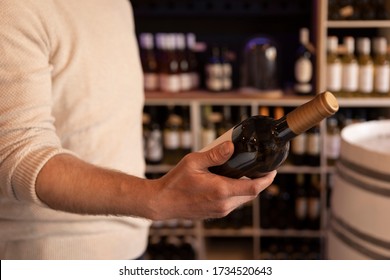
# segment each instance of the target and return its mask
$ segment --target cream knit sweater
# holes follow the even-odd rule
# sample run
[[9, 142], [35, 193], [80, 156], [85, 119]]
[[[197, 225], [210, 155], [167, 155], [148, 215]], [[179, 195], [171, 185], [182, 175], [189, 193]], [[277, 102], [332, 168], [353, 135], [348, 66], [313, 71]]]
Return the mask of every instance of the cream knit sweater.
[[146, 248], [149, 222], [143, 219], [96, 216], [83, 216], [50, 210], [37, 198], [35, 191], [35, 180], [42, 166], [53, 156], [60, 153], [71, 153], [94, 164], [123, 171], [138, 176], [144, 175], [141, 135], [141, 117], [143, 102], [142, 74], [136, 42], [131, 7], [128, 0], [0, 0], [0, 259], [129, 259], [138, 257]]

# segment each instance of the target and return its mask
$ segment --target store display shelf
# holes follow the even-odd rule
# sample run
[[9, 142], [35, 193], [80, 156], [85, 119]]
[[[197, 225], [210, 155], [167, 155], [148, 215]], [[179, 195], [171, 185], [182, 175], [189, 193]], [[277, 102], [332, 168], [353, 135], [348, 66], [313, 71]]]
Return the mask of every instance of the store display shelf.
[[321, 237], [323, 233], [319, 230], [309, 230], [287, 229], [255, 229], [251, 227], [245, 227], [247, 228], [235, 229], [228, 228], [220, 229], [205, 229], [203, 233], [205, 237], [289, 237], [310, 238], [317, 238]]
[[321, 230], [306, 230], [286, 229], [260, 229], [258, 233], [259, 236], [264, 237], [289, 237], [310, 238], [318, 238], [322, 237], [323, 234]]
[[352, 98], [337, 97], [340, 106], [343, 107], [390, 107], [390, 97], [350, 97]]
[[199, 91], [182, 92], [178, 93], [154, 92], [147, 92], [145, 96], [145, 104], [148, 105], [160, 106], [179, 105], [190, 105], [195, 103], [201, 105], [207, 104], [220, 105], [245, 105], [278, 106], [282, 106], [286, 107], [291, 106], [298, 106], [310, 99], [309, 97], [303, 97], [281, 92], [281, 90], [269, 91], [257, 91], [253, 92], [239, 91], [241, 90], [219, 93], [213, 93], [206, 91], [199, 90]]
[[189, 228], [153, 228], [153, 226], [150, 230], [150, 235], [157, 236], [190, 236], [195, 234], [195, 227]]
[[330, 28], [390, 28], [390, 20], [341, 20], [337, 21], [335, 20], [331, 20], [327, 22], [327, 27]]
[[253, 236], [253, 228], [251, 227], [244, 227], [246, 228], [235, 229], [229, 228], [225, 228], [217, 229], [219, 228], [213, 229], [205, 229], [204, 232], [204, 236], [209, 237], [249, 237]]

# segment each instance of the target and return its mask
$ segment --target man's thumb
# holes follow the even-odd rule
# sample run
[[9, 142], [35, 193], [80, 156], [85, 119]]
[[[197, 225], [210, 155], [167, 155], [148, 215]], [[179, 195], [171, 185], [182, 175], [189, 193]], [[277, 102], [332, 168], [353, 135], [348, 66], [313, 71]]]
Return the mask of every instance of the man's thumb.
[[234, 144], [230, 141], [226, 141], [209, 150], [202, 153], [204, 156], [204, 164], [208, 167], [220, 165], [224, 163], [230, 158], [233, 153], [234, 149]]

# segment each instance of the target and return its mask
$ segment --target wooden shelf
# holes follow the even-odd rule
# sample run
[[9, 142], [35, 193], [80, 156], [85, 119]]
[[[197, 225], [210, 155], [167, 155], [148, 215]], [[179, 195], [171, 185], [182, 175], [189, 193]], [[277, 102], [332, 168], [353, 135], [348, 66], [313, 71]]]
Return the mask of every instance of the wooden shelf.
[[145, 95], [145, 105], [158, 105], [162, 106], [173, 105], [189, 105], [195, 103], [202, 105], [208, 104], [219, 105], [250, 105], [255, 104], [265, 106], [298, 106], [310, 99], [310, 97], [303, 97], [281, 92], [281, 90], [271, 91], [256, 91], [248, 92], [239, 90], [220, 93], [213, 93], [206, 91], [198, 90], [200, 91], [194, 91], [177, 93], [155, 92], [147, 92]]
[[331, 20], [326, 23], [328, 28], [352, 28], [350, 29], [357, 28], [390, 28], [390, 20], [345, 20], [335, 21]]

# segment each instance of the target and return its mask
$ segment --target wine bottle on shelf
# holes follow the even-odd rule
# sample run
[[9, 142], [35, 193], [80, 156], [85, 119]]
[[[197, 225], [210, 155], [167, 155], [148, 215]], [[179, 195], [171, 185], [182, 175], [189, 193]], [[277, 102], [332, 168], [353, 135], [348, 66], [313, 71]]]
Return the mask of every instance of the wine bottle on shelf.
[[277, 197], [279, 196], [280, 186], [275, 182], [268, 187], [264, 190], [260, 196], [260, 227], [263, 229], [276, 228], [276, 222], [278, 218], [279, 214], [275, 206], [277, 203]]
[[306, 157], [307, 161], [307, 165], [312, 166], [319, 166], [320, 164], [320, 152], [321, 148], [320, 135], [320, 130], [319, 125], [315, 125], [314, 127], [310, 128], [307, 132], [307, 153]]
[[190, 74], [189, 63], [188, 59], [186, 55], [186, 48], [185, 35], [182, 33], [178, 33], [173, 36], [175, 36], [176, 48], [176, 55], [178, 60], [179, 66], [180, 91], [187, 91], [191, 90], [192, 86], [191, 76]]
[[212, 111], [211, 105], [204, 108], [206, 112], [204, 118], [204, 123], [202, 128], [201, 137], [201, 141], [203, 146], [208, 145], [214, 141], [217, 137], [216, 122], [218, 122], [220, 117], [221, 116], [217, 113]]
[[339, 158], [341, 141], [340, 134], [340, 129], [338, 124], [338, 120], [334, 117], [330, 117], [327, 121], [326, 147], [326, 152], [327, 164], [331, 166], [335, 165], [336, 160]]
[[297, 57], [295, 63], [295, 69], [294, 73], [295, 77], [295, 84], [294, 88], [295, 92], [299, 95], [310, 95], [313, 93], [312, 88], [313, 88], [312, 84], [313, 76], [313, 54], [311, 49], [310, 51], [309, 30], [306, 28], [300, 28], [300, 45], [297, 52]]
[[222, 90], [225, 91], [231, 90], [233, 86], [232, 75], [233, 71], [232, 66], [232, 64], [229, 58], [229, 51], [227, 47], [222, 47], [221, 50], [221, 57], [222, 77]]
[[169, 114], [164, 127], [163, 133], [164, 155], [164, 159], [165, 163], [170, 164], [176, 164], [180, 159], [182, 155], [181, 152], [180, 133], [180, 129], [182, 122], [181, 117], [174, 112], [174, 108], [170, 106], [169, 110]]
[[292, 164], [297, 166], [301, 166], [306, 164], [307, 162], [307, 132], [303, 132], [295, 137], [291, 140], [291, 149], [290, 154], [289, 156]]
[[150, 114], [151, 116], [150, 122], [149, 135], [147, 139], [146, 140], [146, 153], [145, 151], [146, 162], [149, 164], [159, 164], [162, 162], [164, 153], [163, 150], [163, 140], [162, 131], [160, 125], [156, 120], [157, 116], [156, 117], [157, 112], [156, 111], [157, 109], [153, 107]]
[[379, 37], [374, 39], [374, 74], [375, 72], [374, 79], [374, 91], [377, 96], [385, 96], [389, 94], [390, 86], [390, 63], [386, 55], [387, 51], [387, 39], [384, 37]]
[[292, 207], [293, 200], [290, 192], [287, 186], [286, 185], [286, 181], [284, 180], [280, 183], [280, 187], [279, 192], [277, 199], [277, 204], [273, 207], [277, 206], [278, 216], [276, 221], [276, 225], [278, 229], [284, 229], [291, 228], [293, 225], [293, 205]]
[[142, 122], [143, 130], [142, 128], [143, 134], [143, 146], [144, 156], [146, 160], [147, 148], [147, 139], [149, 138], [150, 134], [150, 128], [151, 118], [149, 113], [145, 111], [144, 110], [142, 117]]
[[339, 94], [341, 87], [342, 82], [341, 78], [342, 74], [342, 68], [341, 61], [338, 54], [338, 37], [334, 36], [329, 36], [327, 39], [327, 60], [326, 83], [327, 89], [335, 94]]
[[371, 40], [366, 37], [361, 37], [363, 38], [358, 38], [357, 43], [357, 47], [359, 55], [358, 56], [359, 73], [358, 76], [358, 91], [359, 95], [367, 96], [371, 95], [374, 89], [374, 68], [373, 61], [370, 54], [371, 52]]
[[196, 58], [195, 51], [196, 41], [196, 37], [194, 33], [190, 33], [186, 34], [186, 55], [188, 62], [189, 72], [191, 79], [191, 89], [195, 89], [199, 88], [200, 84], [200, 78], [198, 64], [198, 59]]
[[261, 106], [259, 109], [259, 113], [258, 114], [262, 116], [270, 116], [270, 111], [269, 107], [265, 106]]
[[308, 227], [313, 230], [316, 230], [320, 228], [320, 187], [319, 174], [311, 174], [311, 178], [310, 185], [308, 192]]
[[160, 54], [160, 64], [160, 89], [165, 92], [180, 92], [180, 74], [179, 62], [177, 58], [176, 51], [176, 47], [175, 38], [174, 34], [159, 33], [157, 37], [157, 44]]
[[223, 112], [222, 123], [219, 130], [217, 134], [218, 136], [216, 137], [219, 137], [229, 130], [233, 126], [232, 124], [232, 120], [231, 107], [226, 105], [227, 106], [223, 106]]
[[297, 229], [302, 229], [306, 228], [307, 224], [307, 211], [308, 207], [307, 194], [306, 185], [305, 174], [300, 173], [296, 175], [295, 200], [295, 206], [294, 210], [295, 216], [295, 222], [294, 224]]
[[206, 77], [206, 86], [209, 91], [215, 92], [219, 92], [223, 90], [223, 81], [222, 83], [223, 75], [223, 69], [221, 60], [221, 56], [219, 47], [215, 46], [213, 46], [211, 50], [211, 55], [205, 67]]
[[155, 91], [159, 89], [159, 83], [158, 66], [155, 49], [154, 48], [154, 37], [152, 33], [141, 33], [139, 38], [140, 44], [140, 54], [144, 77], [144, 87], [145, 91]]
[[356, 94], [356, 92], [358, 89], [358, 77], [359, 73], [358, 63], [356, 58], [354, 54], [355, 48], [355, 40], [352, 36], [348, 36], [344, 38], [344, 45], [346, 49], [346, 53], [342, 56], [342, 91], [344, 96], [350, 97]]
[[180, 133], [180, 147], [182, 152], [182, 156], [184, 156], [192, 151], [193, 145], [193, 137], [190, 124], [189, 107], [187, 106], [183, 106], [182, 109], [182, 123]]
[[225, 141], [229, 140], [233, 142], [235, 147], [234, 152], [230, 159], [225, 163], [219, 166], [209, 167], [210, 171], [217, 174], [233, 178], [239, 178], [245, 176], [250, 178], [254, 178], [263, 176], [267, 173], [278, 168], [285, 160], [288, 155], [289, 149], [289, 141], [298, 135], [316, 125], [324, 119], [334, 114], [339, 108], [337, 100], [332, 93], [327, 91], [319, 94], [310, 101], [296, 108], [278, 120], [269, 117], [261, 116], [255, 116], [248, 118], [237, 125], [205, 147], [200, 151], [206, 151]]
[[338, 0], [338, 6], [340, 18], [342, 20], [354, 20], [358, 19], [358, 14], [357, 8], [354, 3], [354, 0]]

